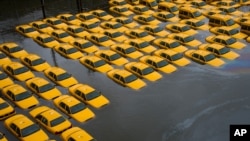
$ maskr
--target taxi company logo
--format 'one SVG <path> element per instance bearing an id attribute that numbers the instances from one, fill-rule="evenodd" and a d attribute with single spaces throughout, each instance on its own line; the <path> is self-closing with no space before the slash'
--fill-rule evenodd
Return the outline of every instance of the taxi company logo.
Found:
<path id="1" fill-rule="evenodd" d="M 230 141 L 250 141 L 250 125 L 230 125 Z"/>

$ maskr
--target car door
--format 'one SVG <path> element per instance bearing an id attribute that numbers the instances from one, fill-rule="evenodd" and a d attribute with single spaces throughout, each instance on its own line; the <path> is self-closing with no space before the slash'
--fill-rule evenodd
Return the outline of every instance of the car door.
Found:
<path id="1" fill-rule="evenodd" d="M 201 62 L 199 60 L 200 56 L 198 54 L 194 53 L 192 55 L 192 59 L 196 61 Z"/>
<path id="2" fill-rule="evenodd" d="M 113 74 L 115 75 L 113 77 L 115 81 L 121 84 L 123 84 L 123 83 L 120 79 L 121 76 L 117 74 Z"/>

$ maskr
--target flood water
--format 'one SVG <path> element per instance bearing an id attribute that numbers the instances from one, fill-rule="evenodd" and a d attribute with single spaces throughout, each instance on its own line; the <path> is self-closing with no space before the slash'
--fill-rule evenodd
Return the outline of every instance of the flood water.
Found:
<path id="1" fill-rule="evenodd" d="M 15 32 L 9 24 L 15 25 L 15 21 L 18 23 L 26 23 L 31 17 L 35 19 L 42 18 L 41 10 L 26 13 L 18 16 L 18 20 L 16 20 L 16 15 L 12 18 L 4 18 L 3 13 L 0 17 L 4 20 L 0 21 L 1 27 L 1 32 L 0 43 L 8 41 L 14 41 L 31 53 L 36 53 L 49 62 L 52 66 L 57 65 L 63 68 L 76 77 L 79 82 L 88 84 L 101 91 L 111 102 L 108 106 L 100 109 L 89 108 L 96 114 L 95 118 L 85 123 L 80 124 L 72 119 L 70 119 L 74 126 L 79 126 L 88 132 L 99 141 L 202 141 L 229 141 L 229 124 L 250 124 L 250 64 L 250 44 L 244 41 L 248 45 L 245 49 L 237 51 L 241 56 L 235 61 L 226 61 L 226 65 L 220 68 L 214 68 L 206 65 L 202 65 L 192 62 L 191 65 L 184 67 L 178 67 L 178 71 L 168 75 L 164 74 L 162 79 L 156 82 L 152 82 L 146 81 L 147 86 L 139 91 L 135 91 L 121 86 L 115 83 L 105 75 L 100 73 L 91 71 L 86 68 L 77 61 L 66 59 L 48 48 L 44 48 L 40 46 L 31 39 L 27 38 Z M 12 134 L 8 132 L 1 121 L 0 124 L 0 131 L 6 134 L 7 138 L 11 141 L 17 140 Z M 201 31 L 197 37 L 203 42 L 205 37 L 212 34 L 206 31 Z M 56 108 L 51 101 L 46 101 L 40 98 L 40 104 Z M 17 113 L 22 113 L 27 115 L 28 111 L 22 110 L 16 107 Z M 59 136 L 48 133 L 52 139 L 61 140 Z M 67 94 L 67 89 L 58 86 L 62 93 Z M 48 79 L 41 73 L 35 72 L 35 75 Z M 53 15 L 53 10 L 50 10 L 50 14 Z M 15 82 L 24 85 L 24 82 Z M 55 15 L 59 12 L 55 9 Z M 12 59 L 14 62 L 19 60 Z"/>

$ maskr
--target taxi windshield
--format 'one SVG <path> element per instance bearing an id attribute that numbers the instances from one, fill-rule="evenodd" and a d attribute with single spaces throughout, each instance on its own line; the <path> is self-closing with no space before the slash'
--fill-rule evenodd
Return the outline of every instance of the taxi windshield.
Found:
<path id="1" fill-rule="evenodd" d="M 27 72 L 28 71 L 30 70 L 26 67 L 24 66 L 19 68 L 18 68 L 14 70 L 14 75 L 16 75 Z"/>
<path id="2" fill-rule="evenodd" d="M 24 137 L 25 137 L 34 133 L 40 130 L 40 127 L 38 125 L 34 124 L 31 125 L 22 129 L 21 130 L 21 136 Z"/>
<path id="3" fill-rule="evenodd" d="M 73 114 L 77 113 L 77 112 L 81 111 L 86 108 L 86 105 L 83 103 L 79 102 L 79 103 L 71 107 L 70 108 L 70 113 Z"/>
<path id="4" fill-rule="evenodd" d="M 45 62 L 45 60 L 41 58 L 38 59 L 34 60 L 31 62 L 32 67 L 33 66 L 39 65 Z"/>
<path id="5" fill-rule="evenodd" d="M 71 74 L 65 73 L 61 74 L 57 76 L 57 81 L 65 80 L 66 79 L 71 77 Z"/>
<path id="6" fill-rule="evenodd" d="M 94 65 L 95 67 L 99 67 L 105 65 L 107 63 L 103 60 L 99 60 L 95 62 Z"/>
<path id="7" fill-rule="evenodd" d="M 29 91 L 25 91 L 19 94 L 15 95 L 15 101 L 20 101 L 32 96 L 32 95 Z"/>
<path id="8" fill-rule="evenodd" d="M 125 50 L 125 54 L 129 54 L 135 52 L 137 50 L 133 47 L 131 47 L 126 49 Z"/>
<path id="9" fill-rule="evenodd" d="M 57 118 L 51 121 L 50 120 L 51 127 L 53 127 L 60 124 L 61 123 L 65 121 L 65 119 L 61 116 Z"/>
<path id="10" fill-rule="evenodd" d="M 116 60 L 120 58 L 121 56 L 120 55 L 116 53 L 116 54 L 111 55 L 110 57 L 110 61 Z"/>
<path id="11" fill-rule="evenodd" d="M 68 54 L 71 54 L 76 52 L 79 51 L 75 48 L 70 48 L 66 50 L 67 55 Z"/>
<path id="12" fill-rule="evenodd" d="M 171 43 L 169 46 L 169 48 L 174 48 L 180 46 L 180 43 L 176 41 L 176 42 Z"/>
<path id="13" fill-rule="evenodd" d="M 164 30 L 163 29 L 162 27 L 157 27 L 153 29 L 154 33 L 156 33 Z"/>
<path id="14" fill-rule="evenodd" d="M 231 38 L 227 40 L 226 41 L 226 42 L 228 45 L 232 44 L 236 42 L 236 39 L 235 38 Z"/>
<path id="15" fill-rule="evenodd" d="M 73 31 L 76 33 L 79 33 L 84 31 L 84 29 L 82 28 L 77 28 Z"/>
<path id="16" fill-rule="evenodd" d="M 184 42 L 189 42 L 194 40 L 194 36 L 189 36 L 185 38 L 184 37 Z"/>
<path id="17" fill-rule="evenodd" d="M 15 46 L 15 47 L 9 49 L 9 52 L 12 53 L 17 52 L 22 50 L 24 49 L 19 46 Z"/>
<path id="18" fill-rule="evenodd" d="M 205 61 L 207 62 L 216 58 L 213 54 L 209 54 L 209 55 L 204 56 Z"/>
<path id="19" fill-rule="evenodd" d="M 48 37 L 44 39 L 43 42 L 46 43 L 53 41 L 54 41 L 54 38 L 50 37 Z"/>
<path id="20" fill-rule="evenodd" d="M 126 77 L 125 78 L 125 82 L 128 83 L 132 82 L 138 79 L 134 74 L 132 74 Z"/>
<path id="21" fill-rule="evenodd" d="M 55 88 L 55 86 L 50 83 L 49 83 L 47 84 L 46 84 L 42 86 L 39 87 L 39 92 L 41 93 L 46 92 L 50 90 Z"/>
<path id="22" fill-rule="evenodd" d="M 151 73 L 155 71 L 150 67 L 148 67 L 142 70 L 142 75 L 146 75 Z"/>
<path id="23" fill-rule="evenodd" d="M 172 61 L 175 61 L 180 59 L 184 56 L 180 53 L 178 53 L 176 54 L 171 56 Z"/>
<path id="24" fill-rule="evenodd" d="M 160 68 L 165 66 L 169 64 L 166 60 L 162 60 L 158 62 L 157 63 L 157 67 Z"/>
<path id="25" fill-rule="evenodd" d="M 219 49 L 219 53 L 221 54 L 225 54 L 231 51 L 230 50 L 230 49 L 226 47 L 222 47 L 224 48 Z"/>
<path id="26" fill-rule="evenodd" d="M 59 34 L 59 38 L 63 38 L 68 36 L 70 35 L 66 32 L 62 32 L 64 33 Z"/>
<path id="27" fill-rule="evenodd" d="M 90 42 L 86 42 L 88 43 L 81 44 L 81 48 L 87 48 L 93 45 L 94 44 Z"/>
<path id="28" fill-rule="evenodd" d="M 100 96 L 101 94 L 95 90 L 91 92 L 89 92 L 89 93 L 85 95 L 86 99 L 87 101 L 88 99 L 88 101 L 96 98 Z"/>

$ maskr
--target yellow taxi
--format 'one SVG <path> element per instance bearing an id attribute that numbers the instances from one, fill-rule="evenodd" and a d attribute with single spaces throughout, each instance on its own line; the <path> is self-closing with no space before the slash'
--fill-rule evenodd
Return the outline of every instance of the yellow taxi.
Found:
<path id="1" fill-rule="evenodd" d="M 19 81 L 25 81 L 31 78 L 35 77 L 35 75 L 25 66 L 18 62 L 12 62 L 10 63 L 2 66 L 4 71 L 9 75 L 15 79 Z"/>
<path id="2" fill-rule="evenodd" d="M 38 140 L 38 139 L 42 141 L 49 140 L 49 138 L 47 134 L 36 124 L 34 122 L 24 115 L 20 114 L 17 114 L 5 120 L 4 123 L 5 127 L 15 136 L 20 140 L 25 141 L 27 141 Z"/>
<path id="3" fill-rule="evenodd" d="M 126 2 L 132 5 L 138 5 L 139 4 L 139 0 L 126 0 Z"/>
<path id="4" fill-rule="evenodd" d="M 218 9 L 230 15 L 238 17 L 243 15 L 244 13 L 244 12 L 237 10 L 233 7 L 224 6 L 220 6 L 219 8 L 218 6 Z"/>
<path id="5" fill-rule="evenodd" d="M 20 57 L 20 59 L 21 63 L 22 63 L 31 69 L 37 71 L 43 71 L 48 68 L 51 67 L 48 62 L 36 54 L 29 54 L 29 55 L 22 57 Z"/>
<path id="6" fill-rule="evenodd" d="M 223 7 L 228 7 L 239 8 L 241 5 L 232 0 L 223 0 L 219 1 L 211 2 L 210 4 L 218 7 L 225 6 Z"/>
<path id="7" fill-rule="evenodd" d="M 174 39 L 178 41 L 182 44 L 186 46 L 195 47 L 196 47 L 201 44 L 203 43 L 198 40 L 194 38 L 194 36 L 189 35 L 182 33 L 173 33 L 169 35 L 168 34 L 168 38 Z"/>
<path id="8" fill-rule="evenodd" d="M 156 38 L 154 36 L 150 35 L 145 31 L 141 29 L 132 29 L 125 31 L 125 34 L 130 37 L 134 39 L 142 39 L 142 40 L 150 42 L 154 40 Z"/>
<path id="9" fill-rule="evenodd" d="M 126 87 L 130 87 L 129 88 L 137 90 L 142 88 L 146 86 L 146 83 L 142 80 L 132 73 L 126 70 L 120 69 L 114 69 L 112 70 L 108 72 L 107 71 L 107 76 L 114 81 L 119 84 Z"/>
<path id="10" fill-rule="evenodd" d="M 158 6 L 158 2 L 155 0 L 140 0 L 140 2 L 139 3 L 143 5 L 147 6 L 151 9 L 153 10 L 157 10 Z"/>
<path id="11" fill-rule="evenodd" d="M 127 36 L 125 36 L 123 32 L 112 29 L 108 29 L 102 32 L 101 33 L 109 37 L 113 40 L 117 42 L 122 42 L 129 39 Z"/>
<path id="12" fill-rule="evenodd" d="M 88 68 L 92 70 L 97 71 L 103 73 L 107 73 L 105 72 L 109 71 L 113 69 L 113 67 L 107 63 L 102 59 L 96 56 L 92 56 L 88 55 L 89 56 L 85 56 L 79 59 L 80 63 L 82 64 Z"/>
<path id="13" fill-rule="evenodd" d="M 246 45 L 244 43 L 237 41 L 238 40 L 234 38 L 226 35 L 220 35 L 214 36 L 216 35 L 213 35 L 206 37 L 205 40 L 210 43 L 215 43 L 223 45 L 231 48 L 238 49 L 243 49 Z"/>
<path id="14" fill-rule="evenodd" d="M 181 23 L 172 23 L 174 24 L 170 24 L 166 25 L 166 28 L 172 32 L 176 33 L 180 33 L 180 32 L 191 36 L 197 34 L 198 32 L 193 29 L 191 29 L 189 25 Z"/>
<path id="15" fill-rule="evenodd" d="M 226 13 L 218 9 L 211 9 L 209 10 L 204 10 L 203 9 L 202 14 L 208 18 L 210 18 L 210 16 L 215 14 L 226 15 Z"/>
<path id="16" fill-rule="evenodd" d="M 246 41 L 250 43 L 250 38 L 249 36 L 246 40 Z"/>
<path id="17" fill-rule="evenodd" d="M 125 57 L 132 58 L 132 59 L 136 59 L 144 55 L 142 54 L 144 53 L 142 53 L 138 51 L 137 50 L 136 48 L 128 44 L 115 44 L 117 45 L 113 45 L 109 48 L 112 50 L 116 52 Z"/>
<path id="18" fill-rule="evenodd" d="M 108 9 L 115 14 L 120 15 L 118 16 L 123 16 L 127 17 L 135 15 L 133 12 L 128 9 L 128 7 L 124 6 L 113 6 Z"/>
<path id="19" fill-rule="evenodd" d="M 179 12 L 178 6 L 174 3 L 170 2 L 160 2 L 158 5 L 158 10 L 161 11 L 165 11 L 175 14 L 176 16 Z"/>
<path id="20" fill-rule="evenodd" d="M 74 46 L 76 48 L 82 52 L 87 53 L 87 54 L 92 53 L 98 50 L 99 50 L 98 47 L 91 42 L 87 40 L 80 38 L 75 38 L 75 40 L 70 42 L 70 44 Z"/>
<path id="21" fill-rule="evenodd" d="M 70 94 L 78 99 L 83 102 L 95 108 L 100 108 L 104 106 L 109 104 L 110 103 L 108 99 L 99 91 L 99 93 L 97 90 L 90 86 L 86 84 L 80 84 L 82 83 L 69 87 L 69 89 L 68 89 Z"/>
<path id="22" fill-rule="evenodd" d="M 250 16 L 244 16 L 240 17 L 235 17 L 234 20 L 235 22 L 241 25 L 242 22 L 250 21 Z"/>
<path id="23" fill-rule="evenodd" d="M 113 41 L 107 36 L 103 34 L 99 33 L 94 33 L 96 34 L 92 34 L 88 36 L 87 37 L 88 40 L 100 46 L 109 47 L 112 45 L 117 44 Z"/>
<path id="24" fill-rule="evenodd" d="M 20 58 L 20 57 L 28 55 L 28 52 L 21 47 L 17 44 L 13 42 L 6 42 L 1 44 L 0 45 L 0 50 L 7 55 L 8 55 L 14 58 Z"/>
<path id="25" fill-rule="evenodd" d="M 31 26 L 27 24 L 25 24 L 21 25 L 16 26 L 16 28 L 15 28 L 17 32 L 18 32 L 23 35 L 27 37 L 31 37 L 29 38 L 35 37 L 40 34 L 38 31 L 37 31 Z"/>
<path id="26" fill-rule="evenodd" d="M 94 23 L 102 22 L 92 14 L 88 12 L 82 12 L 84 13 L 80 13 L 76 14 L 76 17 L 82 21 L 88 21 Z"/>
<path id="27" fill-rule="evenodd" d="M 15 83 L 4 73 L 0 71 L 0 89 L 1 89 L 9 85 L 11 85 Z"/>
<path id="28" fill-rule="evenodd" d="M 34 107 L 39 104 L 39 102 L 36 98 L 36 97 L 31 94 L 31 92 L 27 91 L 24 87 L 18 84 L 13 84 L 3 88 L 2 90 L 2 94 L 11 101 L 17 106 L 22 109 L 30 109 Z"/>
<path id="29" fill-rule="evenodd" d="M 237 29 L 231 27 L 223 26 L 221 27 L 216 27 L 210 28 L 210 32 L 211 32 L 217 35 L 225 35 L 233 37 L 233 38 L 242 39 L 246 38 L 248 35 L 245 35 L 247 34 L 241 32 Z"/>
<path id="30" fill-rule="evenodd" d="M 84 56 L 82 52 L 78 51 L 78 49 L 71 45 L 67 43 L 63 43 L 65 44 L 60 44 L 60 46 L 54 48 L 56 52 L 57 52 L 64 57 L 66 57 L 66 58 L 75 60 L 80 58 Z"/>
<path id="31" fill-rule="evenodd" d="M 201 20 L 205 19 L 205 16 L 203 16 L 199 9 L 191 7 L 183 6 L 185 7 L 180 7 L 179 10 L 179 18 L 186 19 L 194 19 L 192 18 L 196 19 Z"/>
<path id="32" fill-rule="evenodd" d="M 204 21 L 196 19 L 183 19 L 185 20 L 181 20 L 180 23 L 186 24 L 190 26 L 192 28 L 198 30 L 208 30 L 209 28 L 209 27 Z"/>
<path id="33" fill-rule="evenodd" d="M 160 26 L 150 25 L 143 25 L 139 27 L 141 28 L 141 29 L 146 31 L 150 34 L 154 36 L 163 37 L 165 37 L 170 34 L 170 33 L 165 30 L 164 29 L 164 28 Z"/>
<path id="34" fill-rule="evenodd" d="M 129 62 L 126 58 L 123 57 L 119 54 L 111 50 L 98 50 L 100 51 L 96 51 L 94 54 L 99 57 L 106 61 L 107 62 L 111 64 L 118 65 L 116 66 L 121 66 Z"/>
<path id="35" fill-rule="evenodd" d="M 172 13 L 167 11 L 161 11 L 153 13 L 153 16 L 158 19 L 165 22 L 178 22 L 180 19 L 176 16 L 174 16 L 176 15 Z"/>
<path id="36" fill-rule="evenodd" d="M 5 135 L 4 133 L 0 132 L 0 141 L 8 141 L 8 140 Z"/>
<path id="37" fill-rule="evenodd" d="M 148 55 L 146 55 L 144 56 L 139 59 L 141 62 L 146 64 L 150 66 L 155 69 L 155 70 L 164 72 L 165 73 L 171 73 L 177 70 L 177 68 L 171 64 L 170 65 L 167 61 L 160 57 L 156 56 Z"/>
<path id="38" fill-rule="evenodd" d="M 104 29 L 99 26 L 99 23 L 98 23 L 87 21 L 83 22 L 79 25 L 82 26 L 84 29 L 85 30 L 91 33 L 98 33 L 102 31 L 104 31 Z"/>
<path id="39" fill-rule="evenodd" d="M 151 10 L 146 6 L 139 4 L 140 5 L 136 5 L 129 7 L 130 10 L 136 14 L 140 14 L 141 16 L 141 14 L 146 15 L 151 15 L 155 12 L 152 10 Z"/>
<path id="40" fill-rule="evenodd" d="M 114 17 L 116 18 L 112 18 L 111 21 L 119 22 L 120 23 L 124 26 L 128 28 L 134 28 L 138 27 L 138 23 L 136 22 L 132 19 L 128 17 Z"/>
<path id="41" fill-rule="evenodd" d="M 113 16 L 109 14 L 105 11 L 100 9 L 96 9 L 98 10 L 94 10 L 90 11 L 91 15 L 92 13 L 93 15 L 101 20 L 108 21 L 113 18 L 115 18 Z"/>
<path id="42" fill-rule="evenodd" d="M 78 127 L 73 127 L 65 131 L 61 134 L 61 137 L 63 141 L 95 141 L 95 139 L 88 133 L 84 130 Z"/>
<path id="43" fill-rule="evenodd" d="M 138 76 L 140 78 L 144 78 L 150 81 L 156 81 L 162 78 L 162 75 L 154 70 L 153 68 L 148 65 L 141 62 L 130 62 L 126 64 L 125 64 L 124 68 L 128 71 L 129 71 L 134 74 Z"/>
<path id="44" fill-rule="evenodd" d="M 49 33 L 53 31 L 54 29 L 47 24 L 46 22 L 42 21 L 35 21 L 28 24 L 30 25 L 34 28 L 40 32 L 45 33 Z"/>
<path id="45" fill-rule="evenodd" d="M 69 25 L 68 27 L 64 29 L 64 30 L 70 34 L 72 36 L 82 38 L 87 38 L 85 37 L 91 34 L 89 33 L 86 31 L 85 31 L 83 27 L 74 25 Z M 73 38 L 72 40 L 74 40 Z M 70 40 L 69 42 L 71 42 Z"/>
<path id="46" fill-rule="evenodd" d="M 215 7 L 213 6 L 212 6 L 206 3 L 205 1 L 201 0 L 197 0 L 195 1 L 187 1 L 185 4 L 185 6 L 189 6 L 189 5 L 194 7 L 197 8 L 204 10 L 209 10 Z"/>
<path id="47" fill-rule="evenodd" d="M 240 55 L 237 53 L 233 51 L 232 51 L 228 48 L 222 45 L 218 44 L 204 44 L 202 45 L 201 46 L 200 44 L 199 49 L 208 51 L 212 53 L 216 56 L 218 57 L 222 57 L 230 60 L 233 60 L 239 57 Z"/>
<path id="48" fill-rule="evenodd" d="M 153 44 L 163 49 L 171 49 L 177 52 L 182 53 L 186 51 L 187 49 L 186 47 L 182 45 L 177 41 L 173 39 L 167 38 L 159 38 L 155 40 L 154 39 Z"/>
<path id="49" fill-rule="evenodd" d="M 102 22 L 100 25 L 102 28 L 107 29 L 113 29 L 117 31 L 124 32 L 128 30 L 128 28 L 124 27 L 121 23 L 112 21 L 104 21 L 106 22 Z"/>
<path id="50" fill-rule="evenodd" d="M 238 4 L 242 5 L 240 6 L 245 6 L 250 5 L 250 1 L 248 0 L 232 0 Z"/>
<path id="51" fill-rule="evenodd" d="M 189 60 L 184 57 L 183 58 L 183 54 L 170 49 L 160 49 L 156 51 L 153 54 L 157 56 L 161 57 L 165 59 L 170 63 L 174 64 L 178 66 L 186 66 L 191 63 Z"/>
<path id="52" fill-rule="evenodd" d="M 60 19 L 64 22 L 70 25 L 80 25 L 81 24 L 81 20 L 77 19 L 76 16 L 68 13 L 64 14 L 60 14 L 56 16 L 56 17 Z"/>
<path id="53" fill-rule="evenodd" d="M 239 28 L 240 26 L 239 24 L 235 23 L 231 16 L 227 15 L 217 14 L 213 14 L 215 15 L 211 15 L 209 18 L 209 23 L 208 23 L 211 27 L 220 26 L 218 27 L 223 26 L 228 26 L 234 28 Z"/>
<path id="54" fill-rule="evenodd" d="M 26 85 L 28 89 L 32 91 L 34 93 L 46 100 L 49 100 L 54 99 L 62 94 L 61 93 L 52 83 L 51 83 L 45 79 L 40 77 L 37 77 L 30 79 L 25 82 Z"/>
<path id="55" fill-rule="evenodd" d="M 216 57 L 213 53 L 203 50 L 189 50 L 185 52 L 184 55 L 189 58 L 196 62 L 200 63 L 201 64 L 207 64 L 214 67 L 218 67 L 222 66 L 225 62 L 222 60 Z"/>
<path id="56" fill-rule="evenodd" d="M 157 25 L 161 23 L 160 21 L 155 18 L 151 15 L 136 15 L 132 18 L 139 23 L 149 25 Z"/>
<path id="57" fill-rule="evenodd" d="M 110 7 L 113 6 L 122 6 L 127 7 L 127 8 L 131 6 L 132 5 L 128 4 L 126 0 L 109 0 L 109 3 Z"/>
<path id="58" fill-rule="evenodd" d="M 53 48 L 60 45 L 60 43 L 51 36 L 47 34 L 41 34 L 32 39 L 34 40 L 34 41 L 38 43 L 38 44 L 48 48 Z"/>
<path id="59" fill-rule="evenodd" d="M 50 17 L 43 20 L 45 22 L 52 27 L 56 29 L 65 29 L 68 25 L 66 23 L 62 22 L 62 20 L 58 18 L 54 17 Z"/>
<path id="60" fill-rule="evenodd" d="M 0 66 L 5 65 L 3 64 L 8 64 L 12 62 L 10 58 L 7 56 L 6 55 L 6 54 L 1 51 L 0 52 Z"/>
<path id="61" fill-rule="evenodd" d="M 128 44 L 134 47 L 138 50 L 144 53 L 150 54 L 151 53 L 156 50 L 157 50 L 157 48 L 153 46 L 147 41 L 146 41 L 139 39 L 128 39 L 130 40 L 125 40 L 124 43 Z"/>
<path id="62" fill-rule="evenodd" d="M 4 99 L 0 98 L 0 120 L 5 120 L 7 118 L 12 116 L 16 114 L 16 112 L 14 108 L 6 101 Z"/>
<path id="63" fill-rule="evenodd" d="M 60 134 L 64 131 L 72 127 L 72 125 L 69 120 L 64 117 L 58 112 L 57 111 L 46 106 L 40 106 L 31 110 L 29 113 L 36 121 L 50 132 L 54 134 Z"/>
<path id="64" fill-rule="evenodd" d="M 67 32 L 61 29 L 57 29 L 50 33 L 50 34 L 53 38 L 60 42 L 67 43 L 68 43 L 73 40 L 74 40 L 74 37 L 69 35 Z"/>
<path id="65" fill-rule="evenodd" d="M 84 122 L 91 119 L 95 117 L 95 114 L 83 103 L 78 100 L 72 96 L 67 95 L 63 95 L 53 100 L 54 105 L 60 110 L 64 113 L 69 116 L 75 120 L 79 122 Z"/>
<path id="66" fill-rule="evenodd" d="M 79 82 L 71 75 L 73 74 L 70 74 L 63 69 L 59 67 L 53 67 L 46 69 L 44 72 L 45 76 L 49 78 L 52 81 L 60 86 L 64 87 L 68 87 L 76 84 Z"/>

